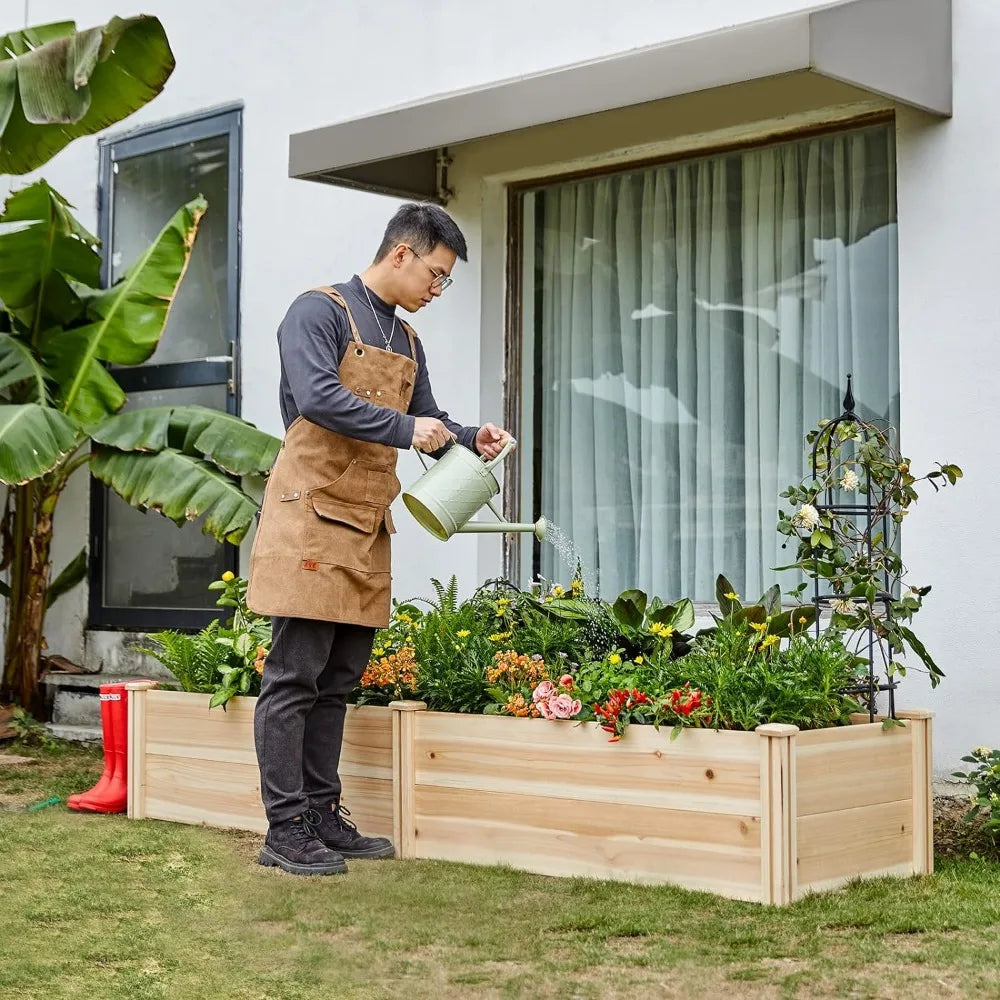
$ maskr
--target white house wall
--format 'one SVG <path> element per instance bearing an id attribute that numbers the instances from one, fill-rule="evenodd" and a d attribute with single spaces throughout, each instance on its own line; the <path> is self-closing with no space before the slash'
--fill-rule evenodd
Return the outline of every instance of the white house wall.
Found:
<path id="1" fill-rule="evenodd" d="M 163 121 L 227 102 L 243 101 L 242 414 L 263 428 L 279 434 L 275 329 L 293 296 L 316 283 L 345 279 L 369 261 L 395 200 L 287 179 L 288 134 L 426 96 L 763 18 L 831 5 L 788 0 L 622 0 L 610 18 L 599 0 L 509 0 L 501 5 L 454 0 L 384 0 L 380 4 L 293 0 L 281 5 L 255 0 L 163 0 L 149 9 L 163 20 L 177 58 L 177 69 L 163 94 L 126 124 Z M 994 383 L 999 304 L 993 290 L 1000 263 L 992 219 L 1000 137 L 993 123 L 997 73 L 991 40 L 1000 37 L 1000 7 L 992 0 L 959 0 L 955 7 L 955 118 L 942 122 L 908 109 L 897 111 L 901 397 L 904 446 L 918 469 L 935 459 L 957 461 L 968 478 L 955 492 L 927 499 L 907 525 L 904 554 L 917 581 L 935 585 L 921 618 L 921 632 L 949 677 L 933 695 L 921 675 L 911 675 L 903 689 L 903 702 L 935 708 L 938 771 L 949 772 L 969 746 L 998 742 L 996 718 L 1000 689 L 993 653 L 1000 617 L 993 595 L 997 544 L 993 540 L 995 428 L 1000 414 Z M 513 136 L 456 149 L 454 210 L 470 241 L 470 263 L 457 268 L 455 286 L 415 324 L 425 340 L 438 401 L 463 421 L 498 418 L 501 396 L 502 200 L 488 176 L 515 168 L 520 150 L 540 163 L 560 158 L 537 149 L 545 134 L 532 141 Z M 457 574 L 465 591 L 500 569 L 497 538 L 433 541 L 401 511 L 395 553 L 395 591 L 400 597 L 426 592 L 428 577 Z M 73 17 L 85 27 L 134 10 L 106 0 L 0 0 L 1 27 L 38 23 Z M 96 140 L 80 140 L 46 167 L 43 174 L 79 208 L 84 224 L 95 226 Z M 80 657 L 87 597 L 80 588 L 57 605 L 47 631 L 51 649 Z M 75 554 L 86 535 L 86 487 L 75 481 L 57 518 L 56 568 Z M 759 117 L 785 102 L 791 113 L 801 113 L 805 83 L 750 84 L 771 94 Z M 822 97 L 830 105 L 867 99 L 846 87 Z M 420 470 L 413 455 L 399 462 L 404 484 Z M 547 141 L 562 143 L 572 126 L 554 126 Z M 643 113 L 632 109 L 620 121 L 641 121 Z M 729 127 L 721 118 L 698 132 Z"/>

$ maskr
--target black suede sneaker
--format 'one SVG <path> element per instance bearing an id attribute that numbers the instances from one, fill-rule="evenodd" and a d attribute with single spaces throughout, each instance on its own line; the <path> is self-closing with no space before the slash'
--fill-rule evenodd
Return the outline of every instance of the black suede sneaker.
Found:
<path id="1" fill-rule="evenodd" d="M 269 826 L 264 846 L 259 857 L 259 864 L 269 867 L 277 867 L 291 874 L 304 875 L 327 875 L 346 872 L 347 866 L 342 855 L 324 845 L 317 833 L 322 819 L 315 809 L 306 809 L 301 817 Z"/>
<path id="2" fill-rule="evenodd" d="M 316 834 L 326 847 L 346 858 L 357 859 L 376 859 L 393 857 L 396 852 L 391 841 L 383 837 L 367 837 L 360 834 L 355 824 L 349 819 L 350 813 L 343 805 L 335 804 L 330 807 L 309 811 L 318 813 L 321 819 L 316 828 Z"/>

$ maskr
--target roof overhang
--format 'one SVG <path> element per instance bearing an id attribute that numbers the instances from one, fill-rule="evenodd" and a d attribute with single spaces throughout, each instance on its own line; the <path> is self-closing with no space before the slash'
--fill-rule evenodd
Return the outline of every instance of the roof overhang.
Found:
<path id="1" fill-rule="evenodd" d="M 850 0 L 772 19 L 752 22 L 586 62 L 438 96 L 290 136 L 289 173 L 292 177 L 422 200 L 446 200 L 446 147 L 472 140 L 698 91 L 805 69 L 943 117 L 952 114 L 952 0 Z"/>

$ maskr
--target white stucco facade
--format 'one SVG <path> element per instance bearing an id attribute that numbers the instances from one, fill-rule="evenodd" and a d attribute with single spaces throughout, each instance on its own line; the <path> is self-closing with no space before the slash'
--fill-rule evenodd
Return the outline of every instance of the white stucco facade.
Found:
<path id="1" fill-rule="evenodd" d="M 936 460 L 957 462 L 967 475 L 957 490 L 927 496 L 906 524 L 904 556 L 916 582 L 933 584 L 917 629 L 948 676 L 933 693 L 923 674 L 911 673 L 899 692 L 902 705 L 934 708 L 937 771 L 948 773 L 971 746 L 997 743 L 1000 685 L 993 654 L 1000 613 L 991 597 L 999 553 L 991 528 L 997 478 L 993 456 L 1000 406 L 993 384 L 1000 305 L 992 287 L 1000 267 L 1000 249 L 992 231 L 1000 136 L 993 124 L 998 76 L 994 39 L 1000 36 L 1000 9 L 993 0 L 956 0 L 954 14 L 954 116 L 937 117 L 829 79 L 777 76 L 604 114 L 601 129 L 571 121 L 452 147 L 454 200 L 448 206 L 469 239 L 470 260 L 456 269 L 454 288 L 414 321 L 426 344 L 438 402 L 464 423 L 502 419 L 505 182 L 548 174 L 554 167 L 716 146 L 730 138 L 834 121 L 868 110 L 895 111 L 898 214 L 900 387 L 902 444 L 917 470 Z M 162 0 L 159 8 L 178 66 L 164 93 L 125 124 L 130 126 L 166 120 L 236 101 L 244 107 L 241 276 L 242 416 L 278 435 L 276 327 L 294 295 L 319 283 L 344 280 L 369 262 L 396 200 L 288 178 L 288 135 L 421 98 L 611 55 L 651 44 L 724 30 L 737 24 L 835 5 L 786 0 L 623 0 L 609 17 L 606 4 L 588 0 L 487 4 L 456 0 L 384 0 L 379 4 L 300 0 L 277 6 L 252 0 Z M 502 570 L 498 538 L 469 536 L 438 544 L 401 513 L 394 555 L 394 589 L 399 597 L 426 592 L 428 578 L 457 574 L 465 591 Z M 47 179 L 78 207 L 84 225 L 96 225 L 97 140 L 79 140 L 43 169 Z M 2 0 L 0 27 L 37 24 L 71 17 L 85 27 L 131 11 L 109 0 Z M 50 648 L 75 658 L 83 655 L 87 597 L 82 587 L 57 605 L 47 631 Z M 78 476 L 58 513 L 55 568 L 78 552 L 86 527 L 86 483 Z M 403 455 L 399 475 L 404 484 L 420 472 L 415 456 Z"/>

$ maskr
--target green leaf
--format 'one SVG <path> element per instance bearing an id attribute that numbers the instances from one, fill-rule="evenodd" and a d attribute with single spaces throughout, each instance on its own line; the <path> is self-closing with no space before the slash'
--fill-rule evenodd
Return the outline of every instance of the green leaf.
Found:
<path id="1" fill-rule="evenodd" d="M 28 345 L 18 338 L 7 333 L 0 333 L 0 390 L 7 389 L 19 383 L 30 383 L 33 401 L 42 404 L 48 403 L 48 394 L 46 386 L 46 372 Z"/>
<path id="2" fill-rule="evenodd" d="M 45 596 L 45 606 L 46 610 L 60 597 L 71 590 L 87 576 L 88 564 L 87 549 L 83 548 L 71 562 L 67 564 L 49 586 Z"/>
<path id="3" fill-rule="evenodd" d="M 781 589 L 779 585 L 775 584 L 767 590 L 761 598 L 759 602 L 765 609 L 768 615 L 772 614 L 780 608 Z"/>
<path id="4" fill-rule="evenodd" d="M 614 615 L 618 622 L 632 629 L 638 629 L 643 625 L 647 596 L 642 591 L 634 590 L 628 590 L 621 593 L 614 603 L 612 610 Z"/>
<path id="5" fill-rule="evenodd" d="M 124 119 L 159 94 L 174 68 L 174 58 L 161 23 L 154 17 L 142 16 L 125 19 L 114 17 L 106 25 L 77 33 L 73 21 L 14 31 L 0 40 L 0 174 L 23 174 L 40 167 L 75 138 L 97 132 Z"/>
<path id="6" fill-rule="evenodd" d="M 0 405 L 0 483 L 7 485 L 20 485 L 38 478 L 56 467 L 75 450 L 80 440 L 78 429 L 74 423 L 57 410 L 34 403 L 19 405 Z"/>
<path id="7" fill-rule="evenodd" d="M 167 224 L 154 242 L 115 285 L 88 301 L 88 314 L 96 321 L 72 331 L 72 338 L 64 336 L 69 360 L 61 380 L 61 407 L 65 412 L 78 415 L 82 422 L 93 424 L 106 415 L 85 404 L 80 394 L 94 378 L 94 362 L 101 361 L 124 365 L 135 365 L 146 361 L 155 350 L 169 317 L 169 313 L 187 266 L 198 226 L 206 208 L 206 201 L 200 197 L 183 206 Z"/>
<path id="8" fill-rule="evenodd" d="M 0 217 L 3 227 L 0 237 L 0 296 L 6 309 L 29 331 L 34 345 L 42 330 L 54 326 L 64 326 L 78 319 L 83 313 L 84 307 L 76 288 L 94 288 L 100 285 L 100 261 L 97 240 L 80 225 L 71 213 L 69 203 L 43 179 L 10 196 Z"/>
<path id="9" fill-rule="evenodd" d="M 731 583 L 724 575 L 720 574 L 717 578 L 716 583 L 716 597 L 722 613 L 725 617 L 741 607 L 738 597 L 729 597 L 728 594 L 735 594 L 735 589 Z"/>
<path id="10" fill-rule="evenodd" d="M 221 706 L 224 707 L 226 702 L 237 694 L 236 688 L 227 686 L 216 691 L 210 700 L 209 707 L 210 709 Z"/>
<path id="11" fill-rule="evenodd" d="M 244 537 L 256 514 L 259 505 L 240 489 L 238 484 L 203 460 L 169 449 L 153 454 L 123 452 L 100 446 L 91 464 L 92 473 L 135 508 L 157 510 L 179 525 L 206 515 L 201 530 L 210 536 L 236 544 Z"/>
<path id="12" fill-rule="evenodd" d="M 945 675 L 940 669 L 927 651 L 922 642 L 909 628 L 899 625 L 897 631 L 925 665 L 928 670 L 932 687 L 936 686 Z"/>
<path id="13" fill-rule="evenodd" d="M 677 724 L 672 727 L 670 738 L 671 743 L 672 742 L 679 738 L 683 730 L 683 725 Z"/>

